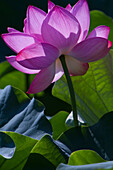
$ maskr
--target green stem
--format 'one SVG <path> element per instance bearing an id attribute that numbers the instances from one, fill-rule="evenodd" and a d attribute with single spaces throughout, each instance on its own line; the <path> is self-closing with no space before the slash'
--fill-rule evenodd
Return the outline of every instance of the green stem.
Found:
<path id="1" fill-rule="evenodd" d="M 26 75 L 26 91 L 28 91 L 29 87 L 29 75 L 28 74 L 24 74 Z M 29 94 L 27 94 L 28 96 L 29 98 Z"/>
<path id="2" fill-rule="evenodd" d="M 68 86 L 70 94 L 71 102 L 73 113 L 74 122 L 75 126 L 78 126 L 77 111 L 76 107 L 76 103 L 74 91 L 71 79 L 69 73 L 68 69 L 67 68 L 65 60 L 65 56 L 63 55 L 61 55 L 60 58 L 61 63 L 65 74 Z"/>

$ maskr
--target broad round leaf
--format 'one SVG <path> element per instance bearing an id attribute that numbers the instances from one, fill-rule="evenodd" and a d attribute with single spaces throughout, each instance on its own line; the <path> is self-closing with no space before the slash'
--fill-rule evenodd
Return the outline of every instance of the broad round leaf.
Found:
<path id="1" fill-rule="evenodd" d="M 113 110 L 113 104 L 112 106 L 113 96 L 113 70 L 112 66 L 113 60 L 113 50 L 111 50 L 109 54 L 105 57 L 102 59 L 95 62 L 93 62 L 89 64 L 89 68 L 87 72 L 84 76 L 76 76 L 72 77 L 72 81 L 75 93 L 77 105 L 77 108 L 81 117 L 89 125 L 95 124 L 104 114 Z M 56 82 L 54 86 L 52 91 L 53 95 L 57 97 L 70 104 L 71 104 L 68 87 L 67 84 L 65 77 L 63 76 L 60 80 Z"/>

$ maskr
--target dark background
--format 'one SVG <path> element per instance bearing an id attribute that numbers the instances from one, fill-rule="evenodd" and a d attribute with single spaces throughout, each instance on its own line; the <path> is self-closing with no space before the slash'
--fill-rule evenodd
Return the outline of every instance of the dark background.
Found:
<path id="1" fill-rule="evenodd" d="M 23 27 L 23 21 L 26 16 L 26 12 L 27 8 L 29 5 L 33 5 L 37 7 L 42 9 L 47 12 L 48 1 L 46 0 L 0 0 L 0 34 L 8 32 L 7 31 L 7 26 L 12 27 L 21 31 L 22 31 Z M 113 17 L 113 0 L 88 0 L 88 2 L 90 10 L 94 10 L 94 9 L 103 11 L 104 12 L 108 15 L 112 17 Z M 0 37 L 0 61 L 1 61 L 5 60 L 5 56 L 8 55 L 14 54 L 6 45 Z M 78 1 L 76 0 L 51 0 L 56 4 L 65 7 L 69 2 L 72 6 L 73 5 Z"/>

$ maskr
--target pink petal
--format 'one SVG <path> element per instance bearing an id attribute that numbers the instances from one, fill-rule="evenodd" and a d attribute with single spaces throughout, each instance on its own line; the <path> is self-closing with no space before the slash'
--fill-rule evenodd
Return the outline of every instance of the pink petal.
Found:
<path id="1" fill-rule="evenodd" d="M 69 11 L 69 13 L 72 9 L 72 6 L 69 4 L 68 4 L 65 9 Z"/>
<path id="2" fill-rule="evenodd" d="M 29 32 L 32 34 L 40 34 L 41 36 L 41 28 L 44 18 L 45 20 L 46 14 L 46 13 L 40 9 L 32 6 L 29 6 L 27 12 L 27 21 Z"/>
<path id="3" fill-rule="evenodd" d="M 15 32 L 19 33 L 21 32 L 13 28 L 9 27 L 7 29 L 9 33 L 15 33 Z"/>
<path id="4" fill-rule="evenodd" d="M 81 33 L 80 37 L 78 41 L 79 42 L 85 39 L 87 35 L 89 29 L 90 21 L 90 15 L 88 5 L 86 0 L 79 0 L 72 9 L 71 12 L 76 18 L 80 24 L 81 28 Z"/>
<path id="5" fill-rule="evenodd" d="M 43 42 L 43 39 L 41 35 L 39 34 L 32 33 L 32 37 L 34 37 L 36 42 Z M 30 34 L 28 26 L 28 22 L 26 17 L 24 20 L 24 28 L 23 29 L 24 33 Z"/>
<path id="6" fill-rule="evenodd" d="M 68 55 L 70 55 L 76 59 L 80 60 L 81 61 L 86 63 L 89 62 L 95 61 L 100 59 L 107 55 L 107 54 L 109 51 L 111 47 L 112 44 L 113 43 L 108 40 L 103 38 L 97 37 L 93 38 L 87 39 L 81 42 L 74 47 Z"/>
<path id="7" fill-rule="evenodd" d="M 67 67 L 71 76 L 84 75 L 87 71 L 89 67 L 89 64 L 88 63 L 84 63 L 70 56 L 65 56 L 66 60 Z"/>
<path id="8" fill-rule="evenodd" d="M 101 37 L 107 39 L 108 39 L 109 34 L 110 30 L 111 29 L 107 26 L 102 25 L 97 27 L 88 35 L 87 40 L 88 38 L 97 37 Z"/>
<path id="9" fill-rule="evenodd" d="M 56 81 L 61 78 L 64 73 L 61 63 L 59 59 L 60 58 L 58 58 L 55 63 L 55 76 L 52 82 L 52 83 Z"/>
<path id="10" fill-rule="evenodd" d="M 44 21 L 42 25 L 42 36 L 45 42 L 49 43 L 53 45 L 59 49 L 61 53 L 67 53 L 76 43 L 79 37 L 80 33 L 80 29 L 79 24 L 75 17 L 69 12 L 65 9 L 57 6 L 55 6 L 49 13 Z"/>
<path id="11" fill-rule="evenodd" d="M 35 74 L 39 72 L 41 70 L 35 70 L 29 69 L 25 67 L 24 67 L 17 62 L 16 60 L 16 56 L 8 56 L 10 57 L 6 57 L 7 61 L 16 69 L 24 73 L 31 74 Z"/>
<path id="12" fill-rule="evenodd" d="M 15 32 L 11 33 L 2 34 L 2 37 L 6 44 L 13 50 L 17 53 L 19 52 L 24 48 L 34 43 L 35 43 L 35 39 L 29 35 L 22 33 L 18 33 L 16 32 L 14 33 Z"/>
<path id="13" fill-rule="evenodd" d="M 42 36 L 43 35 L 36 34 L 32 34 L 32 35 L 34 38 L 36 43 L 38 43 L 41 42 L 39 43 L 44 42 Z"/>
<path id="14" fill-rule="evenodd" d="M 30 34 L 29 31 L 27 18 L 25 18 L 24 21 L 24 25 L 23 32 L 29 34 Z"/>
<path id="15" fill-rule="evenodd" d="M 37 43 L 39 44 L 34 44 L 24 49 L 17 55 L 16 60 L 17 61 L 23 66 L 27 68 L 32 69 L 38 70 L 43 69 L 46 67 L 47 67 L 53 63 L 59 56 L 59 52 L 57 48 L 49 44 L 43 43 Z"/>
<path id="16" fill-rule="evenodd" d="M 53 3 L 49 0 L 48 1 L 48 14 L 49 12 L 55 5 L 54 3 Z"/>
<path id="17" fill-rule="evenodd" d="M 54 77 L 55 71 L 55 67 L 54 62 L 53 64 L 49 66 L 49 67 L 42 70 L 38 73 L 31 84 L 31 85 L 27 93 L 34 93 L 32 94 L 40 92 L 46 89 L 51 83 Z"/>

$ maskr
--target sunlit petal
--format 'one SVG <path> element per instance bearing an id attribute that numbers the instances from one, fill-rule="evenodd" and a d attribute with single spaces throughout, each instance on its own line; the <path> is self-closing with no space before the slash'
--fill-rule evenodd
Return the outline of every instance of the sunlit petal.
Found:
<path id="1" fill-rule="evenodd" d="M 65 53 L 71 49 L 76 43 L 79 37 L 80 33 L 80 27 L 78 22 L 74 16 L 69 12 L 65 9 L 57 6 L 55 6 L 49 13 L 45 20 L 44 21 L 42 25 L 42 36 L 45 42 L 49 43 L 53 45 L 58 48 L 61 52 L 61 53 Z"/>
<path id="2" fill-rule="evenodd" d="M 71 11 L 71 12 L 76 18 L 80 24 L 81 28 L 81 32 L 78 42 L 79 42 L 85 39 L 89 30 L 90 20 L 90 15 L 88 6 L 87 1 L 88 0 L 79 0 L 74 6 Z"/>
<path id="3" fill-rule="evenodd" d="M 27 21 L 29 32 L 32 34 L 40 34 L 41 36 L 41 28 L 44 18 L 45 20 L 46 14 L 46 13 L 40 9 L 33 6 L 29 6 L 27 12 Z"/>
<path id="4" fill-rule="evenodd" d="M 72 9 L 72 6 L 69 4 L 68 4 L 65 9 L 69 11 L 69 13 Z"/>
<path id="5" fill-rule="evenodd" d="M 24 49 L 18 53 L 17 58 L 16 56 L 16 61 L 17 61 L 23 66 L 27 68 L 32 69 L 39 70 L 49 66 L 59 57 L 59 50 L 55 47 L 49 44 L 43 43 L 37 43 L 39 44 L 34 44 Z"/>
<path id="6" fill-rule="evenodd" d="M 48 13 L 55 5 L 55 4 L 49 0 L 48 1 Z"/>
<path id="7" fill-rule="evenodd" d="M 111 29 L 107 26 L 102 25 L 97 27 L 88 35 L 87 39 L 90 38 L 96 37 L 100 37 L 108 39 L 109 34 L 110 30 Z"/>
<path id="8" fill-rule="evenodd" d="M 10 33 L 2 34 L 2 37 L 3 39 L 9 47 L 17 53 L 19 52 L 24 48 L 30 45 L 35 43 L 35 39 L 31 36 L 23 33 L 13 32 L 14 33 Z"/>
<path id="9" fill-rule="evenodd" d="M 35 74 L 39 72 L 40 70 L 29 69 L 25 67 L 24 67 L 17 62 L 16 60 L 16 56 L 8 56 L 10 57 L 6 57 L 7 61 L 16 69 L 24 73 L 31 74 Z"/>
<path id="10" fill-rule="evenodd" d="M 15 33 L 15 32 L 19 33 L 21 32 L 13 28 L 9 27 L 7 29 L 9 33 Z"/>
<path id="11" fill-rule="evenodd" d="M 54 82 L 61 78 L 64 73 L 61 63 L 59 58 L 58 58 L 55 63 L 55 76 L 52 82 Z"/>
<path id="12" fill-rule="evenodd" d="M 42 70 L 38 73 L 32 82 L 30 87 L 27 93 L 37 93 L 42 91 L 48 87 L 51 83 L 54 77 L 55 73 L 55 63 L 53 63 L 53 64 L 49 66 L 49 67 Z"/>

